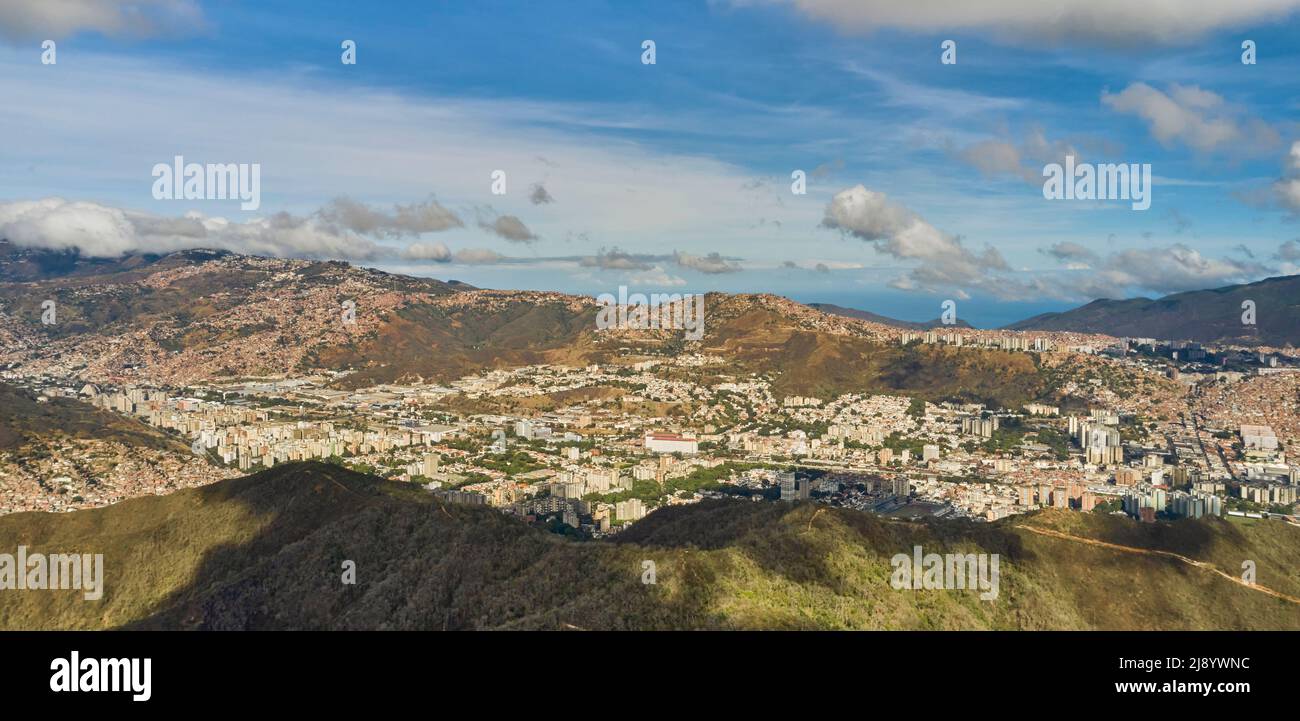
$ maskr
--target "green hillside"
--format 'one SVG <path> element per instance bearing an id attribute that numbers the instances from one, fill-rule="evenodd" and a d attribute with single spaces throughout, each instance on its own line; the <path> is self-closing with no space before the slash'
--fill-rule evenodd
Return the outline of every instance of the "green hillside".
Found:
<path id="1" fill-rule="evenodd" d="M 575 542 L 525 525 L 492 509 L 441 505 L 421 490 L 322 464 L 289 464 L 258 474 L 166 496 L 134 499 L 111 507 L 60 515 L 24 513 L 0 517 L 0 553 L 24 544 L 38 551 L 104 553 L 106 588 L 102 602 L 85 602 L 77 591 L 0 591 L 0 628 L 375 629 L 684 629 L 707 628 L 899 629 L 1300 628 L 1300 606 L 1167 556 L 1105 548 L 1027 530 L 1025 526 L 1142 549 L 1168 549 L 1236 576 L 1245 558 L 1257 562 L 1259 585 L 1300 598 L 1300 575 L 1293 560 L 1300 549 L 1300 530 L 1275 521 L 1241 525 L 1215 520 L 1140 525 L 1125 518 L 1051 511 L 987 525 L 958 522 L 907 523 L 819 505 L 718 501 L 661 509 L 611 542 Z M 983 552 L 1000 554 L 1000 594 L 995 601 L 980 601 L 975 591 L 894 590 L 889 583 L 892 555 L 910 552 L 914 544 L 930 552 Z M 356 562 L 357 584 L 341 583 L 343 561 Z M 656 563 L 656 584 L 642 584 L 643 560 Z"/>

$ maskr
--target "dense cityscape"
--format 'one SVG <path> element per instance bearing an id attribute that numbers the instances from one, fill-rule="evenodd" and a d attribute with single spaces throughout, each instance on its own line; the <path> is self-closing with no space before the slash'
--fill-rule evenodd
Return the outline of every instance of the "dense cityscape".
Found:
<path id="1" fill-rule="evenodd" d="M 192 453 L 130 449 L 102 441 L 71 441 L 81 446 L 41 458 L 0 455 L 0 512 L 75 510 L 212 482 L 291 461 L 318 459 L 420 486 L 447 503 L 486 505 L 560 532 L 588 538 L 612 534 L 661 507 L 719 497 L 754 502 L 808 499 L 900 518 L 944 517 L 991 521 L 1042 507 L 1123 513 L 1142 519 L 1269 514 L 1294 518 L 1300 467 L 1288 461 L 1287 450 L 1300 440 L 1300 367 L 1294 352 L 1234 349 L 1140 339 L 1091 339 L 1092 345 L 1063 345 L 1073 338 L 968 331 L 899 332 L 894 343 L 1000 348 L 1092 364 L 1103 374 L 1065 390 L 1096 401 L 1068 409 L 1032 402 L 1018 409 L 988 408 L 978 403 L 933 403 L 898 395 L 845 394 L 831 399 L 773 395 L 769 379 L 753 374 L 707 385 L 689 379 L 703 369 L 719 371 L 722 358 L 696 354 L 585 368 L 541 365 L 474 374 L 446 384 L 382 385 L 348 392 L 331 386 L 347 372 L 177 386 L 105 385 L 5 372 L 2 377 L 47 397 L 67 397 L 144 422 L 178 438 Z M 1113 383 L 1136 384 L 1141 394 L 1115 393 Z M 542 411 L 539 399 L 574 399 Z"/>

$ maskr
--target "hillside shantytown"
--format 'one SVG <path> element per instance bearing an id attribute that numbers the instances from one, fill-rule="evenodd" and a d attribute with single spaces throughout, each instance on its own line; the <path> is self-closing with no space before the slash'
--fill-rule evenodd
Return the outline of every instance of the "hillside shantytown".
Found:
<path id="1" fill-rule="evenodd" d="M 870 337 L 900 350 L 1030 357 L 1056 378 L 1056 392 L 1068 404 L 937 401 L 899 393 L 846 392 L 816 396 L 777 392 L 775 373 L 740 373 L 705 342 L 694 352 L 664 354 L 630 346 L 609 361 L 584 365 L 534 364 L 472 373 L 443 383 L 383 383 L 348 389 L 349 370 L 177 382 L 87 380 L 84 373 L 64 373 L 42 353 L 30 353 L 1 373 L 0 378 L 42 404 L 70 401 L 145 424 L 175 443 L 148 449 L 110 439 L 58 438 L 48 449 L 10 448 L 0 454 L 0 512 L 67 511 L 209 483 L 292 461 L 318 459 L 419 486 L 448 503 L 484 505 L 558 532 L 585 538 L 615 534 L 660 508 L 715 497 L 753 504 L 808 499 L 896 518 L 964 518 L 988 522 L 1043 507 L 1128 514 L 1137 519 L 1266 515 L 1294 523 L 1300 467 L 1287 453 L 1300 439 L 1300 358 L 1293 349 L 1251 348 L 1055 332 L 1023 332 L 941 328 L 919 333 L 824 314 L 778 300 L 808 326 Z"/>

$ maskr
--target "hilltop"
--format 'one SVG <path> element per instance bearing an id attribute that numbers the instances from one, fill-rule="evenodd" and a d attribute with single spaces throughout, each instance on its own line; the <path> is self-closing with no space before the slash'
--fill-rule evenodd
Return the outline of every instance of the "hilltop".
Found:
<path id="1" fill-rule="evenodd" d="M 939 318 L 924 322 L 917 322 L 900 320 L 863 310 L 825 303 L 808 303 L 810 307 L 825 313 L 857 319 L 888 326 L 912 330 L 927 330 L 937 328 L 974 328 L 964 320 L 959 319 L 950 326 L 946 326 Z"/>
<path id="2" fill-rule="evenodd" d="M 680 333 L 658 330 L 602 332 L 595 325 L 598 306 L 592 298 L 551 292 L 484 290 L 448 282 L 390 274 L 343 263 L 269 258 L 204 251 L 186 251 L 159 257 L 131 257 L 115 262 L 25 259 L 22 266 L 59 267 L 40 280 L 0 283 L 0 337 L 7 339 L 0 363 L 34 374 L 118 384 L 144 382 L 183 385 L 206 380 L 335 372 L 341 387 L 356 388 L 394 382 L 447 382 L 488 369 L 551 363 L 579 367 L 594 363 L 629 364 L 643 359 L 695 353 L 724 357 L 732 373 L 768 375 L 778 393 L 829 397 L 848 392 L 897 392 L 933 400 L 971 400 L 1011 407 L 1040 398 L 1051 399 L 1056 387 L 1035 357 L 989 349 L 902 348 L 897 343 L 899 329 L 866 320 L 829 314 L 775 295 L 708 293 L 704 338 L 686 342 Z M 48 299 L 56 301 L 57 323 L 41 323 L 41 303 Z"/>
<path id="3" fill-rule="evenodd" d="M 1147 337 L 1168 340 L 1188 340 L 1206 343 L 1237 343 L 1251 345 L 1283 346 L 1300 344 L 1300 275 L 1268 278 L 1254 283 L 1172 294 L 1157 299 L 1139 298 L 1120 300 L 1100 299 L 1066 312 L 1041 314 L 1007 326 L 1008 330 L 1036 330 L 1099 333 L 1122 337 Z M 1255 303 L 1255 325 L 1243 324 L 1243 304 L 1246 300 Z"/>
<path id="4" fill-rule="evenodd" d="M 0 628 L 369 629 L 693 629 L 697 628 L 1026 629 L 1300 628 L 1298 606 L 1167 556 L 1138 552 L 1147 549 L 1174 551 L 1236 576 L 1244 558 L 1257 562 L 1259 584 L 1300 597 L 1300 576 L 1292 560 L 1300 549 L 1300 529 L 1274 522 L 1240 525 L 1217 519 L 1143 525 L 1122 517 L 1047 511 L 985 525 L 955 521 L 905 522 L 809 503 L 713 501 L 661 509 L 611 541 L 576 542 L 523 524 L 491 508 L 443 505 L 421 490 L 321 463 L 296 463 L 212 485 L 70 514 L 21 513 L 0 517 L 0 548 L 104 553 L 106 581 L 103 601 L 86 603 L 76 591 L 0 593 Z M 899 591 L 889 585 L 891 557 L 918 544 L 928 552 L 979 552 L 1000 554 L 1000 592 L 995 601 L 980 601 L 975 591 Z M 1053 536 L 1049 532 L 1124 545 L 1124 552 Z M 357 584 L 342 584 L 343 561 L 355 561 Z M 642 584 L 643 560 L 656 563 L 656 584 Z"/>

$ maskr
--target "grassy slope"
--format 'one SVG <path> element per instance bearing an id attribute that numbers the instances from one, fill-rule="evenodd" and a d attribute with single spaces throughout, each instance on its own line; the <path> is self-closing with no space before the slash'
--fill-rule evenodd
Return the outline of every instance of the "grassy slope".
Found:
<path id="1" fill-rule="evenodd" d="M 1122 544 L 1172 549 L 1237 574 L 1243 558 L 1257 561 L 1260 584 L 1300 597 L 1300 576 L 1292 560 L 1300 546 L 1300 529 L 1273 522 L 1242 526 L 1216 520 L 1143 526 L 1118 518 L 1050 511 L 995 524 L 893 522 L 861 513 L 806 504 L 715 502 L 661 510 L 611 542 L 577 543 L 535 530 L 488 508 L 443 507 L 418 490 L 321 464 L 294 464 L 219 484 L 72 514 L 16 514 L 0 518 L 0 551 L 12 553 L 18 543 L 52 551 L 105 553 L 107 591 L 101 603 L 84 602 L 76 592 L 0 592 L 0 628 L 398 628 L 402 629 L 529 628 L 1300 628 L 1300 608 L 1170 559 L 1119 552 L 1029 533 L 1016 525 L 1030 524 Z M 972 591 L 896 591 L 889 586 L 890 557 L 915 545 L 935 551 L 982 551 L 1001 554 L 1001 594 L 995 602 L 981 602 Z M 356 561 L 358 584 L 346 587 L 339 580 L 343 559 Z M 640 584 L 643 559 L 657 564 L 657 584 Z"/>

